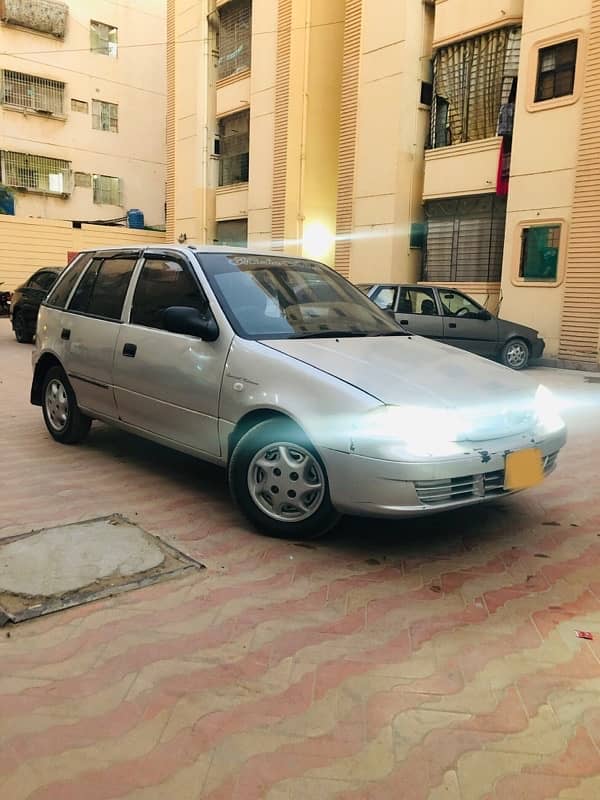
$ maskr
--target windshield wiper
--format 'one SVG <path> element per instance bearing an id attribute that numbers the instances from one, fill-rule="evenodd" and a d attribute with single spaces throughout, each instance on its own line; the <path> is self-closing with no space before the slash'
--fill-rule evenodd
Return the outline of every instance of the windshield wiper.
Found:
<path id="1" fill-rule="evenodd" d="M 367 337 L 372 334 L 361 331 L 348 331 L 322 330 L 322 331 L 299 333 L 295 333 L 286 338 L 295 339 L 328 338 L 338 338 L 361 337 Z"/>
<path id="2" fill-rule="evenodd" d="M 334 331 L 329 330 L 303 333 L 295 333 L 286 338 L 296 339 L 331 338 L 360 338 L 390 336 L 410 336 L 411 334 L 402 330 L 397 331 L 381 332 L 349 331 Z"/>

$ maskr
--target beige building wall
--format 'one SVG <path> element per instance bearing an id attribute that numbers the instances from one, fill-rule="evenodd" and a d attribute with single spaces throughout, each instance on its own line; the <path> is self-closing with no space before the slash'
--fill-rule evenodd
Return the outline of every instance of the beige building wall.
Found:
<path id="1" fill-rule="evenodd" d="M 564 299 L 565 279 L 568 269 L 567 256 L 572 218 L 572 210 L 583 106 L 583 77 L 586 67 L 592 0 L 554 0 L 550 3 L 527 0 L 524 5 L 522 51 L 516 109 L 502 284 L 502 316 L 524 322 L 537 328 L 546 341 L 546 355 L 558 356 Z M 569 38 L 581 35 L 581 43 L 578 54 L 578 74 L 575 94 L 558 103 L 533 104 L 533 95 L 540 44 Z M 545 223 L 562 225 L 559 259 L 558 281 L 544 285 L 519 279 L 521 232 L 524 225 Z"/>
<path id="2" fill-rule="evenodd" d="M 65 197 L 26 191 L 16 191 L 16 215 L 61 219 L 94 220 L 120 217 L 127 209 L 138 208 L 144 212 L 146 225 L 164 224 L 166 76 L 165 72 L 166 0 L 123 0 L 117 3 L 106 0 L 69 0 L 66 34 L 62 39 L 0 22 L 0 68 L 65 83 L 65 114 L 63 118 L 38 113 L 10 110 L 0 103 L 0 149 L 70 161 L 72 171 L 120 178 L 122 183 L 122 205 L 95 204 L 91 187 L 74 187 L 71 194 Z M 90 52 L 90 23 L 91 19 L 118 28 L 118 57 Z M 100 100 L 118 105 L 118 134 L 92 128 L 92 100 Z M 72 99 L 88 103 L 88 113 L 71 110 Z"/>
<path id="3" fill-rule="evenodd" d="M 496 196 L 503 138 L 496 135 L 495 117 L 487 122 L 485 137 L 430 148 L 430 107 L 421 103 L 421 88 L 432 80 L 431 59 L 438 50 L 502 29 L 522 28 L 505 234 L 502 226 L 489 228 L 490 258 L 480 280 L 472 267 L 462 270 L 463 280 L 437 280 L 464 291 L 504 317 L 537 328 L 547 343 L 546 355 L 587 362 L 598 360 L 597 332 L 600 327 L 600 277 L 595 265 L 599 187 L 594 183 L 600 152 L 595 117 L 600 99 L 600 75 L 588 54 L 600 47 L 600 0 L 438 0 L 431 2 L 390 3 L 386 0 L 255 0 L 252 4 L 252 57 L 246 68 L 220 81 L 217 74 L 219 14 L 240 0 L 168 0 L 171 37 L 169 48 L 174 99 L 168 129 L 174 152 L 170 235 L 212 243 L 225 222 L 247 221 L 248 241 L 265 248 L 321 258 L 355 282 L 409 282 L 423 278 L 423 254 L 410 230 L 443 203 L 464 207 L 472 203 L 488 204 Z M 576 80 L 573 96 L 533 103 L 540 48 L 573 38 L 578 40 Z M 249 111 L 249 181 L 219 187 L 219 157 L 212 147 L 221 119 L 245 109 Z M 561 225 L 557 280 L 550 283 L 520 279 L 522 229 L 540 224 Z M 453 248 L 462 234 L 461 220 L 456 217 Z"/>
<path id="4" fill-rule="evenodd" d="M 68 253 L 97 247 L 160 244 L 165 243 L 165 234 L 161 232 L 134 230 L 118 226 L 84 225 L 75 229 L 70 221 L 39 219 L 22 217 L 0 216 L 0 279 L 3 290 L 12 291 L 38 269 L 47 266 L 66 266 Z"/>
<path id="5" fill-rule="evenodd" d="M 429 107 L 420 104 L 421 80 L 429 81 L 433 9 L 424 3 L 388 3 L 383 0 L 363 0 L 359 85 L 357 101 L 357 125 L 356 158 L 353 201 L 353 234 L 350 276 L 355 282 L 382 281 L 413 281 L 420 277 L 421 252 L 409 248 L 410 224 L 422 220 L 422 205 L 424 150 L 429 121 Z"/>

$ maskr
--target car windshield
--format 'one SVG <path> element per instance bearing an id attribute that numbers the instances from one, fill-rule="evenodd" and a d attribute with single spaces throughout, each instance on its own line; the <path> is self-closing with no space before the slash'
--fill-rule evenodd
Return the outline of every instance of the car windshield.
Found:
<path id="1" fill-rule="evenodd" d="M 302 259 L 253 255 L 199 254 L 198 259 L 216 296 L 237 334 L 248 339 L 314 338 L 406 335 L 399 326 L 356 288 L 334 271 L 318 263 Z"/>

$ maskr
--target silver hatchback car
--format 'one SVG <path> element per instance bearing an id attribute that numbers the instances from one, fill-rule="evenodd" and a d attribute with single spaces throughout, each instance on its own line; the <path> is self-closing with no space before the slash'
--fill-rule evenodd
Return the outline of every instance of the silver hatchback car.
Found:
<path id="1" fill-rule="evenodd" d="M 548 391 L 509 369 L 406 332 L 357 289 L 328 267 L 305 259 L 235 249 L 172 246 L 97 250 L 80 254 L 60 278 L 39 311 L 31 402 L 42 407 L 47 428 L 57 442 L 72 443 L 83 440 L 95 418 L 227 468 L 232 496 L 249 519 L 264 531 L 276 536 L 313 537 L 327 532 L 343 513 L 385 517 L 413 516 L 478 503 L 538 484 L 552 470 L 566 438 L 565 427 Z"/>

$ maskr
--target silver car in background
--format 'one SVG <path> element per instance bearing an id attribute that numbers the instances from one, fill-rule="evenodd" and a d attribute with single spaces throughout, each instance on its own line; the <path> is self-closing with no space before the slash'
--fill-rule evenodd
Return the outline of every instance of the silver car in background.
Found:
<path id="1" fill-rule="evenodd" d="M 84 439 L 94 418 L 227 468 L 232 496 L 249 519 L 267 534 L 300 538 L 322 535 L 345 513 L 381 517 L 413 516 L 475 504 L 538 484 L 553 468 L 566 439 L 565 428 L 548 391 L 506 368 L 406 332 L 357 289 L 328 267 L 305 259 L 233 249 L 172 246 L 98 250 L 82 253 L 65 271 L 39 311 L 31 401 L 41 407 L 49 433 L 60 443 L 75 443 Z"/>

